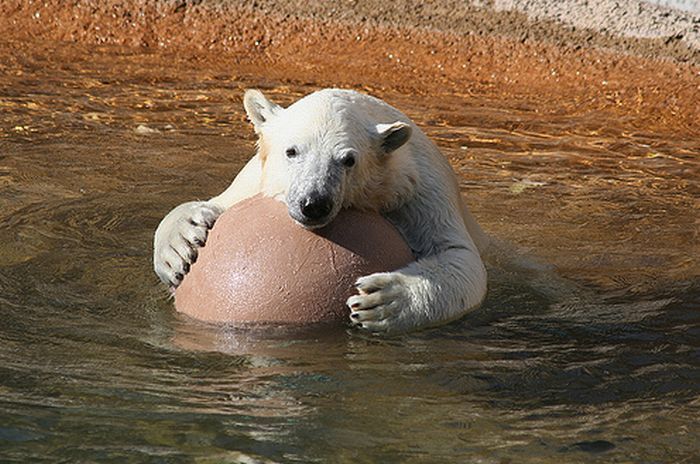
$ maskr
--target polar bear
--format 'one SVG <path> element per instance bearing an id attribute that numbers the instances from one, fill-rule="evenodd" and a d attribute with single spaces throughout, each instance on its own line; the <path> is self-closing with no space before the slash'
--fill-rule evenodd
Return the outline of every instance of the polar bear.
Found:
<path id="1" fill-rule="evenodd" d="M 157 227 L 154 240 L 154 268 L 161 280 L 174 288 L 180 283 L 207 237 L 207 232 L 220 213 L 240 201 L 261 193 L 284 201 L 291 217 L 304 228 L 318 228 L 330 223 L 342 208 L 354 208 L 379 212 L 401 232 L 417 260 L 400 270 L 357 277 L 357 293 L 348 299 L 350 322 L 358 328 L 373 332 L 399 333 L 441 324 L 458 318 L 479 305 L 486 294 L 487 276 L 479 251 L 487 245 L 488 239 L 463 202 L 454 171 L 433 142 L 405 115 L 380 99 L 350 90 L 326 89 L 308 95 L 286 108 L 273 103 L 257 90 L 247 90 L 243 105 L 258 137 L 257 152 L 225 191 L 211 200 L 184 203 L 170 212 Z"/>

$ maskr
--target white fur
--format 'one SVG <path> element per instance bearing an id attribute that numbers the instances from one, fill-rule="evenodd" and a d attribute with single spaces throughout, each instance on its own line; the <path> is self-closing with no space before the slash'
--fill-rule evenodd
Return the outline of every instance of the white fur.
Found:
<path id="1" fill-rule="evenodd" d="M 192 253 L 180 250 L 180 239 L 194 236 L 190 229 L 202 226 L 190 219 L 202 210 L 215 215 L 241 200 L 260 193 L 286 200 L 292 218 L 299 218 L 297 204 L 313 193 L 322 193 L 333 200 L 334 209 L 326 221 L 331 221 L 339 209 L 349 207 L 378 211 L 398 228 L 416 256 L 415 262 L 397 271 L 360 277 L 357 282 L 358 293 L 348 300 L 351 322 L 363 329 L 375 332 L 402 332 L 440 324 L 457 318 L 479 305 L 486 293 L 487 276 L 477 247 L 487 247 L 488 240 L 463 203 L 454 172 L 437 148 L 414 123 L 403 114 L 383 101 L 354 91 L 327 89 L 309 95 L 285 109 L 269 101 L 259 91 L 247 91 L 244 102 L 246 110 L 260 137 L 258 151 L 225 192 L 207 202 L 182 205 L 167 215 L 156 231 L 154 257 L 155 269 L 161 279 L 173 286 L 177 285 L 198 247 L 197 243 L 188 242 Z M 357 158 L 354 167 L 343 167 L 341 161 L 348 153 Z M 298 155 L 293 158 L 285 155 L 291 146 Z"/>

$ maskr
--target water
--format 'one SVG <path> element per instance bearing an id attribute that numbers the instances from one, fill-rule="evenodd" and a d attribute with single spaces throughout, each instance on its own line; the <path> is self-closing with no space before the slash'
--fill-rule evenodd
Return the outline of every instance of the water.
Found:
<path id="1" fill-rule="evenodd" d="M 244 88 L 257 85 L 285 104 L 314 89 L 234 75 L 231 70 L 136 51 L 40 45 L 27 52 L 26 44 L 8 43 L 0 51 L 0 462 L 520 462 L 696 462 L 700 453 L 697 419 L 700 412 L 698 192 L 700 141 L 695 137 L 640 128 L 612 114 L 578 114 L 572 106 L 543 115 L 536 101 L 497 102 L 454 96 L 431 97 L 378 93 L 411 115 L 438 142 L 459 172 L 472 209 L 488 231 L 558 267 L 562 279 L 550 282 L 512 274 L 492 264 L 489 297 L 480 310 L 447 327 L 389 339 L 364 336 L 348 330 L 265 333 L 208 327 L 176 315 L 151 269 L 151 238 L 158 221 L 175 204 L 220 193 L 252 153 L 254 140 L 239 103 Z"/>

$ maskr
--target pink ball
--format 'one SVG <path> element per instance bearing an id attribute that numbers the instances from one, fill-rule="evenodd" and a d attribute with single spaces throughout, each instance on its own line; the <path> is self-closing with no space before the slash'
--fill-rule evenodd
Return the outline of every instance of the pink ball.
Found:
<path id="1" fill-rule="evenodd" d="M 353 210 L 342 210 L 330 225 L 313 231 L 305 229 L 289 218 L 286 205 L 274 199 L 258 196 L 236 204 L 220 216 L 209 234 L 206 246 L 200 249 L 198 258 L 175 293 L 175 306 L 177 310 L 199 320 L 223 323 L 268 323 L 305 324 L 346 320 L 349 314 L 345 302 L 355 291 L 354 284 L 357 278 L 376 272 L 394 271 L 410 263 L 415 259 L 400 233 L 380 214 Z"/>

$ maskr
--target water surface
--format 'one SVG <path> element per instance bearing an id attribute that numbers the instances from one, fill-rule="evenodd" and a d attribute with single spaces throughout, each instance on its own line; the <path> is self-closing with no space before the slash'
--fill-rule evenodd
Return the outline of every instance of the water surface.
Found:
<path id="1" fill-rule="evenodd" d="M 700 412 L 698 192 L 700 143 L 697 137 L 641 130 L 608 113 L 577 115 L 566 101 L 559 112 L 542 114 L 536 101 L 491 102 L 474 97 L 378 94 L 413 117 L 438 143 L 459 173 L 469 204 L 487 231 L 557 267 L 559 277 L 550 280 L 519 275 L 491 263 L 489 296 L 481 309 L 446 327 L 394 338 L 367 337 L 347 329 L 261 332 L 212 328 L 176 315 L 151 269 L 151 238 L 158 221 L 178 202 L 209 197 L 223 190 L 253 152 L 254 138 L 240 104 L 244 87 L 259 86 L 284 104 L 316 89 L 236 75 L 234 70 L 131 50 L 50 45 L 27 50 L 24 43 L 0 45 L 0 459 L 4 462 L 436 462 L 694 462 L 700 452 L 697 419 Z"/>

